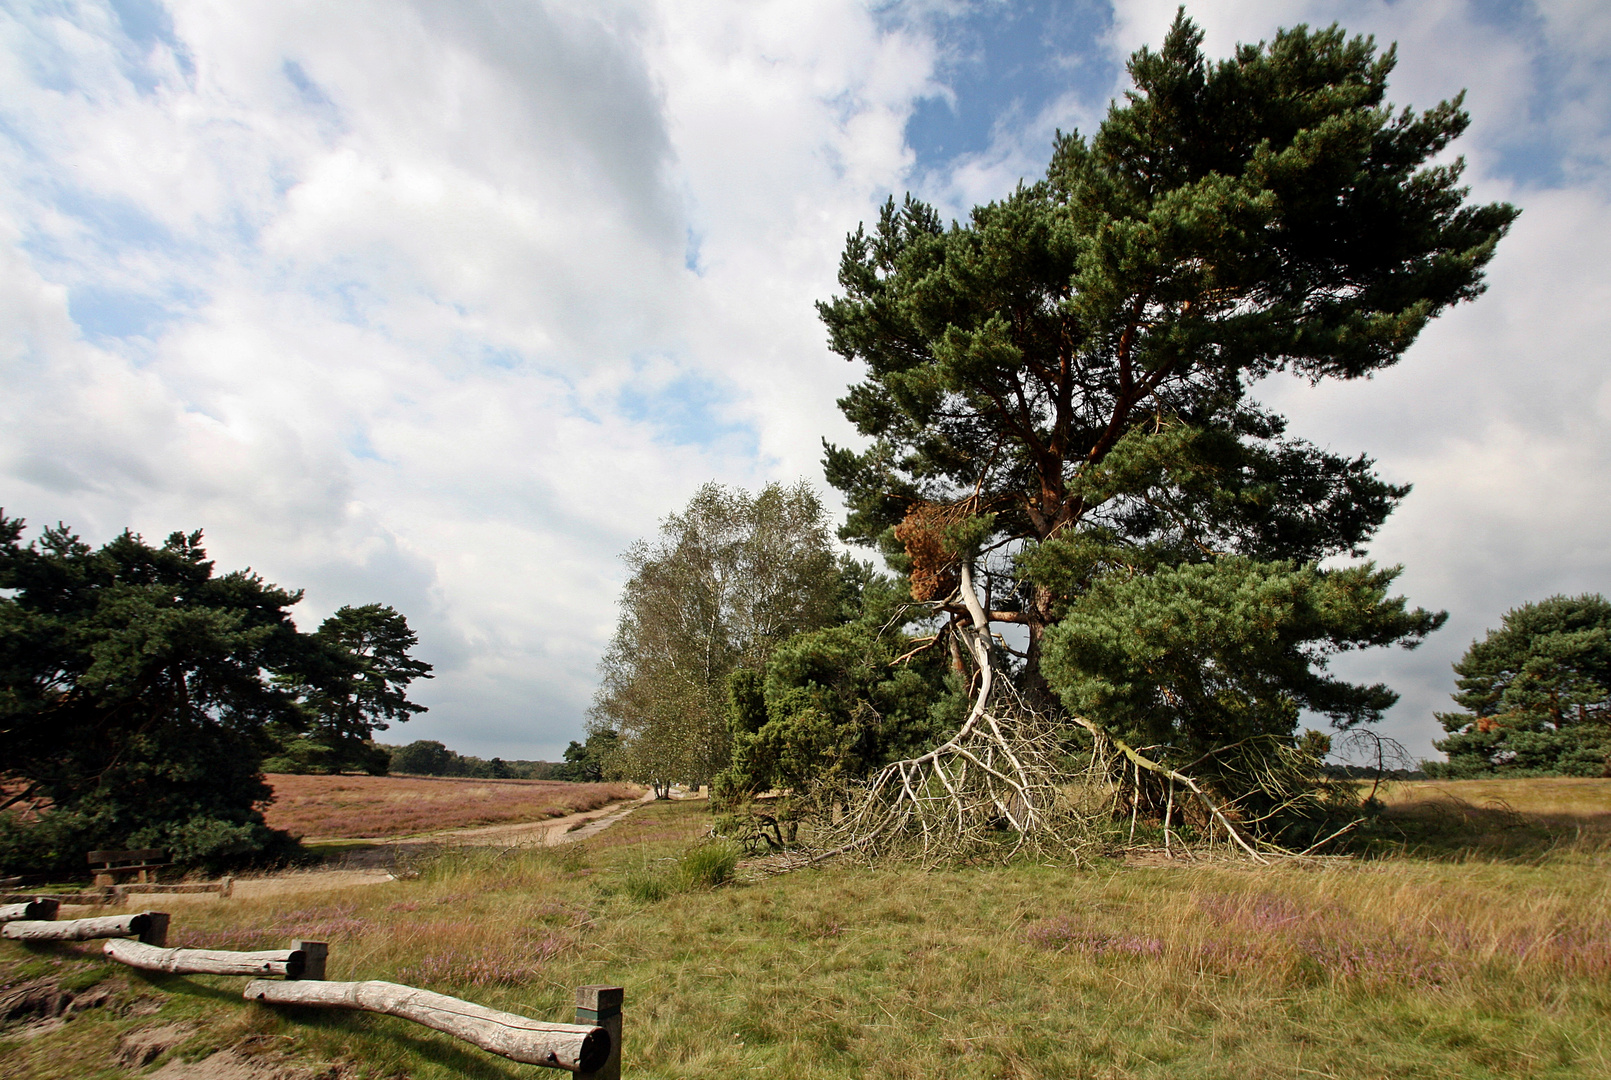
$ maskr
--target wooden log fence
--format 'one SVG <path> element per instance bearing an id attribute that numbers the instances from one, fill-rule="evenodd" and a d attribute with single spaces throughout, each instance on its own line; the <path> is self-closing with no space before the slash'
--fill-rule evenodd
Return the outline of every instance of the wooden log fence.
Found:
<path id="1" fill-rule="evenodd" d="M 105 956 L 132 967 L 175 974 L 205 974 L 235 976 L 254 976 L 274 975 L 293 980 L 301 978 L 306 970 L 306 953 L 298 949 L 249 952 L 172 948 L 162 948 L 124 939 L 112 939 L 101 948 Z"/>
<path id="2" fill-rule="evenodd" d="M 608 1064 L 617 1045 L 607 1029 L 599 1025 L 547 1023 L 488 1008 L 444 995 L 384 981 L 344 982 L 276 982 L 254 979 L 244 990 L 245 999 L 266 1004 L 346 1009 L 393 1015 L 454 1036 L 497 1055 L 523 1063 L 563 1069 L 589 1077 L 602 1077 L 600 1070 Z"/>
<path id="3" fill-rule="evenodd" d="M 54 921 L 59 908 L 59 902 L 53 899 L 44 899 L 34 899 L 16 903 L 0 904 L 0 923 L 19 921 Z"/>
<path id="4" fill-rule="evenodd" d="M 0 937 L 26 941 L 75 941 L 134 936 L 147 945 L 165 946 L 169 914 L 149 911 L 134 914 L 59 921 L 21 920 L 0 923 Z"/>
<path id="5" fill-rule="evenodd" d="M 9 904 L 46 900 L 52 900 L 61 905 L 83 905 L 96 906 L 120 903 L 124 897 L 112 888 L 99 888 L 82 892 L 48 893 L 37 892 L 11 893 L 0 895 L 0 903 Z"/>
<path id="6" fill-rule="evenodd" d="M 244 999 L 265 1004 L 348 1009 L 393 1015 L 456 1037 L 487 1051 L 518 1062 L 569 1071 L 586 1080 L 620 1080 L 623 988 L 615 986 L 585 986 L 577 989 L 575 1024 L 547 1023 L 424 990 L 383 981 L 324 982 L 328 943 L 298 939 L 291 949 L 245 952 L 165 947 L 170 915 L 152 911 L 128 915 L 57 921 L 55 900 L 35 900 L 0 906 L 0 937 L 33 942 L 107 939 L 101 950 L 106 957 L 137 969 L 170 973 L 253 977 L 244 990 Z M 285 982 L 265 981 L 264 975 L 281 975 Z"/>

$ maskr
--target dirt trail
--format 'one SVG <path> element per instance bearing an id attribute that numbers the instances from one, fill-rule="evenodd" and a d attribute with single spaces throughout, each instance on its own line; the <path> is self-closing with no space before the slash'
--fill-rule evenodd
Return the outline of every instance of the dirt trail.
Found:
<path id="1" fill-rule="evenodd" d="M 552 846 L 585 839 L 602 831 L 654 797 L 650 792 L 637 799 L 608 804 L 601 809 L 530 822 L 452 829 L 412 834 L 404 837 L 356 838 L 351 839 L 382 846 L 455 843 L 460 844 L 510 846 Z M 352 842 L 337 840 L 322 840 L 317 843 Z"/>
<path id="2" fill-rule="evenodd" d="M 321 841 L 309 846 L 337 843 L 361 843 L 366 846 L 342 854 L 325 868 L 283 871 L 260 876 L 236 878 L 231 896 L 246 899 L 373 885 L 395 880 L 397 867 L 411 856 L 422 855 L 449 845 L 516 847 L 554 846 L 585 840 L 604 831 L 653 798 L 652 791 L 639 799 L 610 804 L 601 809 L 531 822 L 448 830 L 398 837 Z M 136 906 L 221 902 L 217 894 L 145 894 L 131 892 L 129 905 Z"/>

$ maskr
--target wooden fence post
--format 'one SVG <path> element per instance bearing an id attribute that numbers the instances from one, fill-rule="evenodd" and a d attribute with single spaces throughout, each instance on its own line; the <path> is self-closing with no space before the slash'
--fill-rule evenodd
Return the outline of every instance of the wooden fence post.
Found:
<path id="1" fill-rule="evenodd" d="M 166 947 L 170 917 L 169 913 L 157 912 L 145 912 L 146 922 L 143 928 L 139 931 L 138 940 L 144 944 L 159 947 Z"/>
<path id="2" fill-rule="evenodd" d="M 577 1073 L 578 1078 L 593 1080 L 620 1080 L 622 1055 L 622 1010 L 624 989 L 618 986 L 588 985 L 576 989 L 576 1023 L 603 1027 L 610 1036 L 610 1053 L 603 1066 L 590 1073 Z"/>
<path id="3" fill-rule="evenodd" d="M 292 949 L 304 953 L 306 958 L 299 979 L 321 981 L 325 979 L 328 944 L 320 941 L 297 940 L 292 942 Z"/>

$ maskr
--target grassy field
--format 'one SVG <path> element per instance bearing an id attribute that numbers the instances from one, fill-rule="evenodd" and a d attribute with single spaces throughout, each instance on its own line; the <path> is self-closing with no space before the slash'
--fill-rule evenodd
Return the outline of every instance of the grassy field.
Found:
<path id="1" fill-rule="evenodd" d="M 1563 846 L 1592 848 L 1611 846 L 1611 778 L 1535 778 L 1397 782 L 1379 787 L 1377 797 L 1389 807 L 1376 834 L 1379 841 L 1389 847 L 1397 846 L 1402 853 L 1444 857 L 1462 854 L 1485 857 L 1520 858 L 1537 857 Z"/>
<path id="2" fill-rule="evenodd" d="M 175 904 L 175 944 L 277 948 L 294 935 L 331 941 L 331 978 L 391 978 L 541 1018 L 568 1019 L 573 986 L 602 981 L 626 986 L 627 1077 L 975 1078 L 1605 1077 L 1611 1074 L 1611 857 L 1603 834 L 1554 825 L 1602 796 L 1508 796 L 1509 829 L 1527 839 L 1493 844 L 1486 820 L 1472 842 L 1431 829 L 1419 815 L 1443 796 L 1395 788 L 1384 828 L 1414 837 L 1365 857 L 1260 868 L 1233 862 L 1128 866 L 1117 860 L 1082 869 L 1027 865 L 936 872 L 836 867 L 699 888 L 677 872 L 709 820 L 702 803 L 655 803 L 585 844 L 538 850 L 457 849 L 420 866 L 419 877 L 312 897 Z M 240 979 L 145 977 L 101 964 L 90 946 L 28 949 L 0 947 L 0 986 L 43 980 L 107 1000 L 56 1029 L 16 1024 L 0 1035 L 0 1075 L 20 1078 L 129 1076 L 114 1060 L 122 1036 L 165 1025 L 192 1032 L 150 1067 L 222 1051 L 304 1063 L 326 1077 L 527 1078 L 537 1073 L 388 1017 L 276 1012 L 239 1001 Z"/>
<path id="3" fill-rule="evenodd" d="M 269 825 L 312 839 L 400 836 L 426 831 L 535 821 L 593 810 L 611 801 L 636 797 L 638 790 L 621 784 L 574 784 L 551 781 L 493 780 L 400 776 L 331 776 L 271 774 L 268 778 L 276 797 L 266 814 Z"/>

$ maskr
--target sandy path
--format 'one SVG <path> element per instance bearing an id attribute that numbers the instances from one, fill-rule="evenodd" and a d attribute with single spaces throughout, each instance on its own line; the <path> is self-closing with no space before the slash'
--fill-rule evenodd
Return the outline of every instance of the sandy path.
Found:
<path id="1" fill-rule="evenodd" d="M 602 831 L 654 797 L 650 791 L 641 798 L 608 804 L 600 809 L 537 821 L 455 829 L 393 837 L 352 839 L 385 846 L 452 843 L 478 845 L 517 846 L 552 846 L 585 839 Z M 317 843 L 329 843 L 334 841 L 321 840 Z"/>
<path id="2" fill-rule="evenodd" d="M 393 871 L 400 858 L 452 844 L 510 847 L 554 846 L 588 839 L 607 829 L 653 798 L 652 791 L 640 799 L 614 803 L 601 809 L 533 822 L 448 830 L 402 837 L 356 838 L 345 842 L 362 842 L 370 846 L 345 856 L 336 868 L 284 871 L 256 877 L 236 877 L 231 897 L 245 899 L 336 890 L 397 880 Z M 128 905 L 137 908 L 159 904 L 217 903 L 221 899 L 215 894 L 143 894 L 131 891 Z"/>

